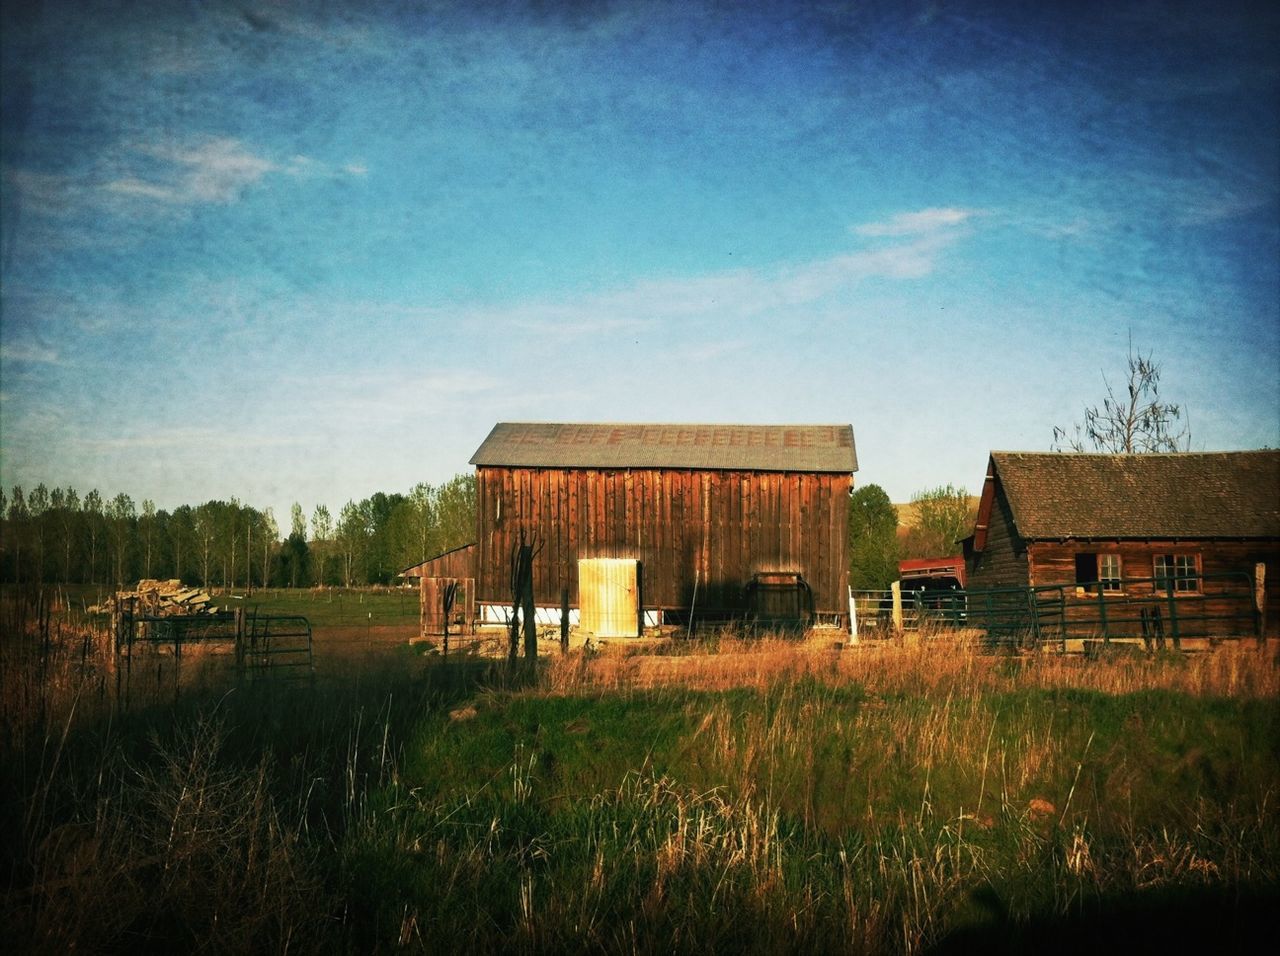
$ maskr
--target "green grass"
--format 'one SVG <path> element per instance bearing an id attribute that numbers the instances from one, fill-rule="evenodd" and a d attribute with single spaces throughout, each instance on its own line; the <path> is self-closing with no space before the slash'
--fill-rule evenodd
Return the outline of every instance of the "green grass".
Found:
<path id="1" fill-rule="evenodd" d="M 953 947 L 1066 951 L 1103 925 L 1113 943 L 1134 927 L 1170 948 L 1223 943 L 1262 920 L 1280 895 L 1280 721 L 1273 660 L 1257 651 L 1230 648 L 1216 657 L 1082 662 L 1029 659 L 1022 665 L 946 648 L 814 658 L 791 644 L 776 645 L 766 678 L 701 689 L 670 682 L 648 689 L 619 682 L 633 662 L 605 655 L 550 659 L 535 686 L 502 688 L 490 667 L 408 669 L 402 656 L 309 688 L 227 687 L 122 711 L 103 681 L 76 684 L 75 655 L 52 668 L 57 641 L 25 644 L 4 641 L 6 729 L 0 754 L 0 825 L 10 837 L 0 855 L 8 881 L 3 903 L 5 951 L 381 952 L 922 952 Z M 691 674 L 743 651 L 726 640 L 724 657 L 677 660 Z M 13 681 L 27 667 L 41 682 Z"/>
<path id="2" fill-rule="evenodd" d="M 305 615 L 313 627 L 380 626 L 417 626 L 419 622 L 419 595 L 415 589 L 259 589 L 250 594 L 237 590 L 240 599 L 217 595 L 214 603 L 229 609 L 240 607 L 257 610 L 259 614 Z"/>
<path id="3" fill-rule="evenodd" d="M 684 948 L 707 933 L 721 947 L 773 951 L 919 948 L 961 928 L 1040 915 L 1070 916 L 1117 895 L 1235 885 L 1276 887 L 1280 835 L 1274 818 L 1280 727 L 1273 702 L 1194 698 L 1160 692 L 1116 696 L 1091 692 L 1030 690 L 967 701 L 908 696 L 871 700 L 857 688 L 831 688 L 806 680 L 754 692 L 650 692 L 626 698 L 487 696 L 465 722 L 433 714 L 407 749 L 400 787 L 387 800 L 380 823 L 345 859 L 381 934 L 413 913 L 417 928 L 466 949 L 520 940 L 533 948 Z M 522 886 L 536 916 L 528 927 L 520 922 Z M 460 897 L 440 896 L 440 884 L 460 887 Z M 664 885 L 661 907 L 650 903 L 654 885 Z M 458 906 L 469 916 L 449 931 Z"/>

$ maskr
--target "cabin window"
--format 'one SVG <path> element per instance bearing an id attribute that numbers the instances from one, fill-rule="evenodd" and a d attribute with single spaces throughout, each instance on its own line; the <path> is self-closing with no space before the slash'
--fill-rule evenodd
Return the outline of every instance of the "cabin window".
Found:
<path id="1" fill-rule="evenodd" d="M 1106 592 L 1121 592 L 1121 560 L 1118 554 L 1100 554 L 1093 552 L 1082 552 L 1075 555 L 1075 583 L 1078 589 L 1095 593 L 1099 586 Z"/>
<path id="2" fill-rule="evenodd" d="M 1098 558 L 1098 577 L 1104 591 L 1109 592 L 1118 592 L 1122 591 L 1121 578 L 1121 560 L 1118 554 L 1100 554 Z"/>
<path id="3" fill-rule="evenodd" d="M 1155 590 L 1165 592 L 1194 592 L 1198 590 L 1197 560 L 1194 554 L 1159 554 L 1154 557 Z"/>

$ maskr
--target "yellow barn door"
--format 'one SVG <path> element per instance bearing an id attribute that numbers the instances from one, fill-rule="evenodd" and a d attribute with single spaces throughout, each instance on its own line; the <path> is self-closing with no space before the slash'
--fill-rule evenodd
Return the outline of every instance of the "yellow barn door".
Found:
<path id="1" fill-rule="evenodd" d="M 639 637 L 639 596 L 637 584 L 637 561 L 633 559 L 596 558 L 578 560 L 580 624 L 582 629 L 600 637 Z"/>

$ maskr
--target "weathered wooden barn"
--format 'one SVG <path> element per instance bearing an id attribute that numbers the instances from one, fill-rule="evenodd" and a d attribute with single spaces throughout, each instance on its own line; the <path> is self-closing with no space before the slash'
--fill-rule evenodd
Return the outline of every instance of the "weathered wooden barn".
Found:
<path id="1" fill-rule="evenodd" d="M 974 533 L 964 544 L 969 589 L 1059 587 L 1068 599 L 1084 599 L 1105 606 L 1109 599 L 1130 598 L 1151 604 L 1138 610 L 1157 621 L 1182 608 L 1210 634 L 1239 628 L 1258 603 L 1272 632 L 1280 620 L 1280 451 L 1124 455 L 996 452 L 991 453 Z"/>
<path id="2" fill-rule="evenodd" d="M 540 612 L 556 613 L 565 587 L 574 610 L 615 601 L 611 594 L 625 592 L 636 623 L 688 620 L 691 610 L 700 619 L 739 616 L 802 593 L 810 618 L 838 622 L 847 619 L 847 503 L 857 462 L 851 425 L 787 426 L 498 423 L 470 461 L 477 469 L 476 597 L 482 608 L 496 614 L 511 604 L 511 553 L 523 538 L 537 548 L 533 568 L 534 601 Z M 623 621 L 620 631 L 633 634 L 636 628 Z M 597 583 L 584 590 L 584 576 Z"/>
<path id="3" fill-rule="evenodd" d="M 445 589 L 452 585 L 456 586 L 453 604 L 448 615 L 449 627 L 470 628 L 475 622 L 475 602 L 474 559 L 476 547 L 473 542 L 444 552 L 401 571 L 398 576 L 418 585 L 420 593 L 420 636 L 426 636 L 442 633 L 446 624 L 443 597 Z"/>

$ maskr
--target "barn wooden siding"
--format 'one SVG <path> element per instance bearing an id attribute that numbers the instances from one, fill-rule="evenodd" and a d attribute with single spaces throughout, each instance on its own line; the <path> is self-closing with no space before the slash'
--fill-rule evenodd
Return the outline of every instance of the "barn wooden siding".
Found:
<path id="1" fill-rule="evenodd" d="M 1280 574 L 1280 541 L 1179 540 L 1127 541 L 1070 540 L 1059 542 L 1032 542 L 1028 544 L 1029 583 L 1033 585 L 1075 585 L 1075 556 L 1080 553 L 1119 554 L 1122 579 L 1150 579 L 1154 577 L 1154 557 L 1159 554 L 1194 554 L 1198 556 L 1200 574 L 1206 576 L 1196 594 L 1204 596 L 1202 613 L 1217 617 L 1240 615 L 1243 594 L 1251 594 L 1256 565 L 1262 562 L 1266 567 L 1267 631 L 1274 634 L 1280 626 L 1280 588 L 1275 575 Z M 1156 593 L 1153 582 L 1132 582 L 1125 580 L 1122 592 L 1127 596 L 1168 600 L 1165 592 Z M 1247 582 L 1213 576 L 1235 572 L 1247 578 Z M 1198 596 L 1174 593 L 1176 601 L 1201 600 Z M 1213 632 L 1225 634 L 1225 624 L 1216 626 Z"/>
<path id="2" fill-rule="evenodd" d="M 420 638 L 442 634 L 445 628 L 444 591 L 450 584 L 457 584 L 455 599 L 449 619 L 449 626 L 452 633 L 473 630 L 475 622 L 475 579 L 469 575 L 463 578 L 431 576 L 422 578 L 420 582 Z"/>
<path id="3" fill-rule="evenodd" d="M 482 603 L 510 602 L 509 557 L 522 532 L 540 549 L 534 561 L 535 604 L 557 607 L 562 586 L 569 587 L 571 605 L 578 607 L 578 558 L 633 558 L 640 562 L 641 605 L 648 609 L 685 610 L 690 606 L 697 577 L 697 606 L 709 612 L 743 610 L 743 591 L 755 572 L 799 571 L 813 590 L 817 614 L 847 614 L 847 501 L 852 479 L 850 474 L 676 469 L 617 469 L 477 466 L 477 599 Z"/>

